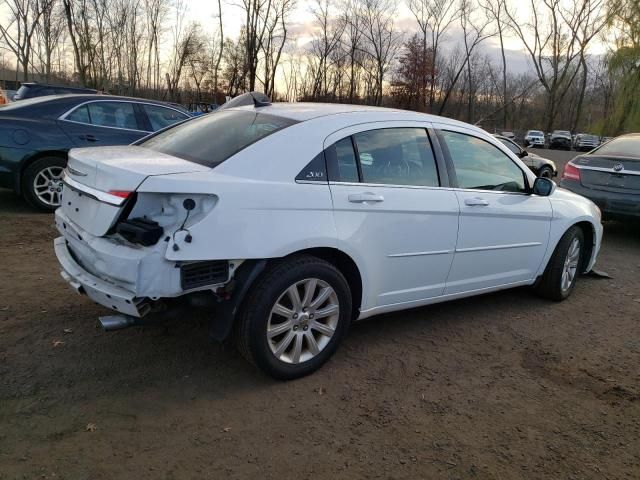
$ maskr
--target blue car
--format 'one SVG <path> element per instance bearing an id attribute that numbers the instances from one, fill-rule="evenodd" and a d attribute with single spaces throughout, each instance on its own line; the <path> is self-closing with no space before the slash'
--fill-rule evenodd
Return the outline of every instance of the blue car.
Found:
<path id="1" fill-rule="evenodd" d="M 62 188 L 62 174 L 67 162 L 67 152 L 75 147 L 126 145 L 152 133 L 192 117 L 185 109 L 163 102 L 124 97 L 97 95 L 56 95 L 23 100 L 0 107 L 0 187 L 9 188 L 22 195 L 31 206 L 42 211 L 52 211 L 60 205 L 60 195 Z"/>

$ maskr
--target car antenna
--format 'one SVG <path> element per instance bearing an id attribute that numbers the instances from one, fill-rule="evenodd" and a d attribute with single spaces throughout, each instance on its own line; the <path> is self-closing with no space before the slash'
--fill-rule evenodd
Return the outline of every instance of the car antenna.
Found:
<path id="1" fill-rule="evenodd" d="M 271 101 L 268 96 L 263 93 L 254 91 L 252 92 L 244 93 L 232 99 L 221 106 L 218 110 L 221 110 L 235 107 L 252 105 L 257 108 L 271 105 Z"/>

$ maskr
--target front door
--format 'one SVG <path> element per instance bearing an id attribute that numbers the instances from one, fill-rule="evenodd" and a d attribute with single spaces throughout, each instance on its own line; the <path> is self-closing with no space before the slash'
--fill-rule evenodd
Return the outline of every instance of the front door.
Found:
<path id="1" fill-rule="evenodd" d="M 442 294 L 454 254 L 458 225 L 458 203 L 454 190 L 440 187 L 438 168 L 425 124 L 399 122 L 396 128 L 384 128 L 361 125 L 331 136 L 327 140 L 326 156 L 339 245 L 345 251 L 358 260 L 365 286 L 362 311 L 373 311 L 400 304 L 418 304 L 426 299 Z"/>
<path id="2" fill-rule="evenodd" d="M 442 146 L 453 170 L 450 175 L 457 186 L 455 192 L 460 208 L 459 231 L 455 255 L 444 294 L 454 294 L 531 281 L 539 269 L 548 245 L 552 212 L 550 201 L 547 197 L 540 197 L 528 193 L 527 177 L 521 167 L 500 149 L 470 132 L 447 130 L 439 131 Z"/>

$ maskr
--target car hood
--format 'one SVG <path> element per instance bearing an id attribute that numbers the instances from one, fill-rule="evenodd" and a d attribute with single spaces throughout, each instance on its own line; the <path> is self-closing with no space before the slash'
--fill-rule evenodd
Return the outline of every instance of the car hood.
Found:
<path id="1" fill-rule="evenodd" d="M 559 138 L 571 140 L 571 136 L 570 135 L 560 134 L 552 134 L 551 137 L 553 139 L 561 139 Z"/>

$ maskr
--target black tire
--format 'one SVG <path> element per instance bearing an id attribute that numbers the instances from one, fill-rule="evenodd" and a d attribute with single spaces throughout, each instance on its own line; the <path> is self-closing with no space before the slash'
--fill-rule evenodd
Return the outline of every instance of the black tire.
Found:
<path id="1" fill-rule="evenodd" d="M 553 169 L 549 166 L 544 166 L 539 170 L 538 175 L 540 177 L 549 178 L 549 179 L 553 178 Z"/>
<path id="2" fill-rule="evenodd" d="M 572 226 L 561 238 L 550 260 L 540 281 L 537 286 L 537 291 L 541 296 L 557 301 L 562 301 L 569 297 L 575 286 L 578 276 L 581 272 L 582 263 L 584 252 L 584 235 L 582 229 L 576 226 Z M 576 272 L 567 289 L 562 287 L 564 269 L 570 248 L 574 241 L 574 239 L 578 239 L 580 248 Z"/>
<path id="3" fill-rule="evenodd" d="M 45 171 L 50 168 L 54 171 L 59 171 L 65 168 L 67 163 L 66 159 L 56 156 L 49 156 L 38 159 L 30 164 L 24 171 L 21 181 L 21 185 L 22 195 L 29 205 L 38 210 L 44 212 L 53 212 L 59 206 L 59 202 L 56 204 L 48 204 L 37 194 L 34 186 L 34 182 L 40 173 Z M 55 182 L 55 196 L 51 199 L 53 203 L 55 198 L 60 198 L 58 190 L 61 189 L 59 182 Z"/>
<path id="4" fill-rule="evenodd" d="M 307 255 L 297 255 L 272 263 L 253 285 L 244 301 L 235 326 L 235 336 L 238 349 L 246 359 L 274 378 L 288 380 L 306 376 L 321 367 L 333 354 L 349 329 L 352 313 L 352 300 L 348 283 L 339 270 L 331 264 L 319 258 Z M 334 333 L 323 348 L 310 359 L 297 363 L 287 363 L 276 356 L 267 337 L 267 331 L 273 308 L 291 286 L 308 279 L 317 279 L 329 285 L 336 295 L 339 307 Z M 313 335 L 312 321 L 308 319 L 309 331 L 306 322 L 304 330 L 308 333 L 297 332 L 297 335 Z M 274 343 L 285 341 L 282 337 L 274 337 Z M 301 341 L 307 347 L 311 347 L 306 337 Z M 295 339 L 290 342 L 292 350 L 295 343 Z"/>

